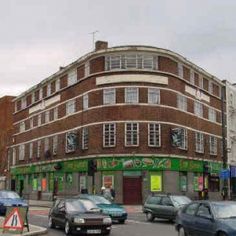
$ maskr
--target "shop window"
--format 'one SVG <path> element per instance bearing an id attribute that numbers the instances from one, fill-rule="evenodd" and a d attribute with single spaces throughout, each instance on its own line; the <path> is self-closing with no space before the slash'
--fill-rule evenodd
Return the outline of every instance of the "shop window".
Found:
<path id="1" fill-rule="evenodd" d="M 202 191 L 203 189 L 203 178 L 202 174 L 198 173 L 194 173 L 193 186 L 194 191 Z"/>
<path id="2" fill-rule="evenodd" d="M 79 178 L 79 192 L 81 193 L 85 191 L 86 193 L 87 189 L 87 180 L 86 175 L 81 175 Z"/>
<path id="3" fill-rule="evenodd" d="M 66 184 L 71 185 L 72 185 L 73 181 L 73 177 L 72 173 L 66 173 Z"/>
<path id="4" fill-rule="evenodd" d="M 187 172 L 180 172 L 179 175 L 180 173 L 179 179 L 179 183 L 180 191 L 183 192 L 187 192 L 188 188 L 187 189 L 188 184 L 187 179 Z"/>
<path id="5" fill-rule="evenodd" d="M 114 176 L 112 175 L 104 175 L 103 178 L 102 184 L 103 182 L 102 186 L 107 187 L 105 188 L 109 188 L 113 187 L 114 189 Z"/>
<path id="6" fill-rule="evenodd" d="M 38 180 L 39 179 L 35 178 L 33 180 L 33 191 L 37 191 L 38 189 Z"/>
<path id="7" fill-rule="evenodd" d="M 219 192 L 220 190 L 220 181 L 219 177 L 215 176 L 209 176 L 209 191 L 212 192 Z"/>

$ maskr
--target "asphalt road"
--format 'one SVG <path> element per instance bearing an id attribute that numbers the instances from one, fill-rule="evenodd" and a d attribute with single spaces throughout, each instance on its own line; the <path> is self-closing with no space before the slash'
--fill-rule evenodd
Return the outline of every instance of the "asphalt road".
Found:
<path id="1" fill-rule="evenodd" d="M 147 222 L 143 213 L 133 213 L 128 215 L 130 216 L 129 217 L 127 221 L 124 225 L 120 224 L 113 224 L 111 234 L 109 235 L 114 236 L 119 236 L 123 235 L 128 236 L 177 236 L 177 233 L 174 228 L 174 224 L 164 220 L 160 220 L 158 219 L 156 220 L 152 223 Z M 43 215 L 30 215 L 29 218 L 29 222 L 32 224 L 44 227 L 47 227 L 47 216 Z M 64 235 L 64 233 L 63 229 L 49 229 L 48 235 L 51 236 L 60 236 Z"/>

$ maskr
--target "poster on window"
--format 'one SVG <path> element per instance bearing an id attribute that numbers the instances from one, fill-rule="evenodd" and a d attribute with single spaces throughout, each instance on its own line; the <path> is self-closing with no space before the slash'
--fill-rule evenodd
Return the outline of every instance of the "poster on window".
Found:
<path id="1" fill-rule="evenodd" d="M 37 191 L 38 189 L 38 181 L 35 177 L 33 180 L 33 191 Z"/>
<path id="2" fill-rule="evenodd" d="M 86 178 L 86 176 L 80 176 L 80 192 L 82 192 L 82 190 L 87 189 Z"/>
<path id="3" fill-rule="evenodd" d="M 107 188 L 112 187 L 110 186 L 114 186 L 113 182 L 114 184 L 114 176 L 112 175 L 106 175 L 104 176 L 103 177 L 103 186 Z"/>
<path id="4" fill-rule="evenodd" d="M 70 132 L 66 134 L 66 152 L 69 153 L 67 152 L 72 152 L 76 150 L 77 146 L 77 132 L 73 131 L 75 132 Z"/>
<path id="5" fill-rule="evenodd" d="M 151 175 L 151 192 L 158 192 L 162 191 L 162 176 L 160 175 Z"/>
<path id="6" fill-rule="evenodd" d="M 47 179 L 45 178 L 43 178 L 41 182 L 42 190 L 42 191 L 46 191 L 47 189 Z"/>
<path id="7" fill-rule="evenodd" d="M 180 177 L 180 191 L 185 192 L 187 191 L 187 176 L 183 175 L 181 176 Z"/>

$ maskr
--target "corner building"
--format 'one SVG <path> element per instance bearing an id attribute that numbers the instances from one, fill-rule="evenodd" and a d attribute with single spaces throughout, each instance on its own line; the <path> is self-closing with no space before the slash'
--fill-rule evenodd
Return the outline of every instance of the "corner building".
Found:
<path id="1" fill-rule="evenodd" d="M 60 70 L 45 80 L 26 91 L 15 99 L 14 126 L 13 144 L 11 148 L 11 181 L 20 193 L 32 199 L 50 200 L 55 195 L 75 195 L 85 188 L 92 193 L 92 178 L 87 175 L 88 167 L 88 160 L 93 159 L 97 160 L 97 171 L 95 175 L 95 191 L 100 192 L 101 186 L 107 186 L 112 185 L 116 192 L 116 202 L 127 204 L 141 204 L 150 192 L 163 192 L 185 194 L 195 199 L 203 188 L 207 188 L 211 199 L 219 199 L 220 183 L 219 174 L 222 164 L 222 152 L 221 143 L 222 139 L 221 118 L 221 91 L 223 83 L 218 79 L 179 55 L 169 50 L 145 46 L 124 46 L 108 48 L 107 42 L 97 41 L 95 50 Z"/>

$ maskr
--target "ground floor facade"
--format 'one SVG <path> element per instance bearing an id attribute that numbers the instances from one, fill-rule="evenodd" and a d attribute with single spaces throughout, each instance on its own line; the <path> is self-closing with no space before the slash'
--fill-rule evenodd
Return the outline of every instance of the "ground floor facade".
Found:
<path id="1" fill-rule="evenodd" d="M 210 199 L 220 199 L 221 181 L 219 177 L 220 170 L 222 169 L 222 163 L 216 162 L 175 157 L 145 156 L 114 156 L 110 157 L 93 157 L 97 162 L 97 171 L 94 178 L 95 184 L 94 186 L 95 192 L 99 193 L 102 186 L 108 187 L 112 186 L 116 193 L 115 202 L 125 204 L 142 204 L 150 193 L 166 193 L 183 194 L 188 196 L 193 199 L 198 199 L 204 189 L 207 189 L 208 195 Z M 52 200 L 54 196 L 66 196 L 77 195 L 84 189 L 90 193 L 93 192 L 93 184 L 92 176 L 88 176 L 88 159 L 79 158 L 71 160 L 52 161 L 47 163 L 38 164 L 33 164 L 11 168 L 11 189 L 18 191 L 24 198 L 43 200 Z M 204 169 L 207 164 L 207 171 Z"/>

